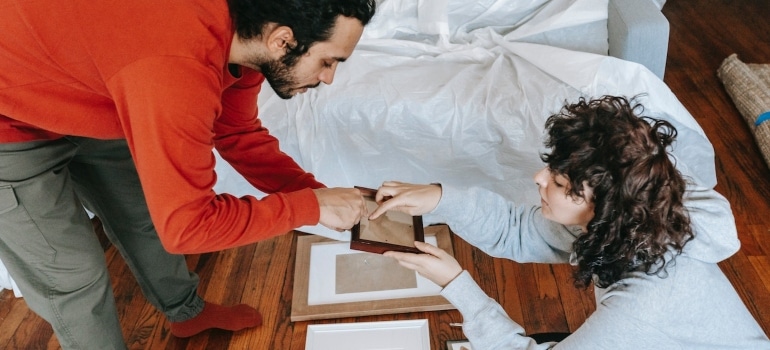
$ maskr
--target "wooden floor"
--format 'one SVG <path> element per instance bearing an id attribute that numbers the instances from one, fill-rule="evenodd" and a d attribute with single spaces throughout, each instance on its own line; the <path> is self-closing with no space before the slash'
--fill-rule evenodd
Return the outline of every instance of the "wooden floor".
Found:
<path id="1" fill-rule="evenodd" d="M 770 2 L 763 0 L 669 0 L 662 11 L 672 24 L 665 82 L 700 123 L 713 143 L 717 156 L 718 191 L 725 195 L 732 203 L 743 247 L 738 253 L 720 265 L 766 333 L 770 333 L 770 171 L 760 155 L 750 132 L 718 80 L 715 73 L 723 59 L 734 52 L 746 63 L 770 63 Z M 294 265 L 292 252 L 296 246 L 296 235 L 285 235 L 278 238 L 241 248 L 217 253 L 188 256 L 189 267 L 201 276 L 200 293 L 209 301 L 226 304 L 247 303 L 267 311 L 262 328 L 234 333 L 210 331 L 188 339 L 178 339 L 169 335 L 167 322 L 145 300 L 123 261 L 113 248 L 107 249 L 106 255 L 111 271 L 125 337 L 131 349 L 252 349 L 291 350 L 304 349 L 307 323 L 356 322 L 426 318 L 430 321 L 431 349 L 444 349 L 445 340 L 463 338 L 459 328 L 449 326 L 449 322 L 462 322 L 458 312 L 451 311 L 340 319 L 320 322 L 289 322 Z M 519 264 L 490 258 L 457 239 L 453 240 L 458 259 L 475 276 L 483 276 L 479 283 L 491 296 L 501 302 L 514 320 L 520 321 L 529 332 L 560 332 L 575 331 L 595 307 L 591 291 L 577 291 L 568 283 L 570 271 L 566 266 Z M 22 299 L 15 299 L 9 290 L 0 295 L 0 348 L 19 349 L 59 349 L 49 325 L 30 312 Z"/>

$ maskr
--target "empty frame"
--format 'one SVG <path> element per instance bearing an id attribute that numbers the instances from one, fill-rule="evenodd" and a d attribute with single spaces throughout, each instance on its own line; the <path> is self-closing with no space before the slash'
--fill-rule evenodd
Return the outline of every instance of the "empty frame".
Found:
<path id="1" fill-rule="evenodd" d="M 375 254 L 350 249 L 348 242 L 336 241 L 316 235 L 303 235 L 298 237 L 296 257 L 291 318 L 291 322 L 321 319 L 454 309 L 455 307 L 440 295 L 441 287 L 416 273 L 397 264 L 394 259 Z M 424 228 L 426 242 L 437 246 L 454 256 L 449 228 L 445 225 L 436 225 Z"/>
<path id="2" fill-rule="evenodd" d="M 376 219 L 370 220 L 365 217 L 351 229 L 350 249 L 352 249 L 381 254 L 387 251 L 397 251 L 415 253 L 423 253 L 414 246 L 414 241 L 424 242 L 424 233 L 422 217 L 409 215 L 395 210 L 389 210 Z M 364 198 L 369 213 L 373 212 L 378 206 L 375 200 L 376 191 L 368 188 L 356 187 L 360 190 Z"/>

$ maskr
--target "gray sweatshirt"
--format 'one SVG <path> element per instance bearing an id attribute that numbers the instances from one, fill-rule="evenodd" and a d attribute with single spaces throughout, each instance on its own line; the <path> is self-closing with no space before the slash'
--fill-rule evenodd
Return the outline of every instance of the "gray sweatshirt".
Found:
<path id="1" fill-rule="evenodd" d="M 729 203 L 713 189 L 691 189 L 687 192 L 686 203 L 696 237 L 686 245 L 683 253 L 667 266 L 667 275 L 659 276 L 639 272 L 627 273 L 622 279 L 606 288 L 595 288 L 597 309 L 575 332 L 560 343 L 536 344 L 519 324 L 509 318 L 501 306 L 483 292 L 466 270 L 440 292 L 463 314 L 463 330 L 475 350 L 522 349 L 667 349 L 770 349 L 770 342 L 717 264 L 736 252 L 740 245 Z M 444 222 L 460 237 L 492 256 L 511 259 L 518 262 L 551 263 L 570 263 L 573 242 L 580 232 L 579 228 L 569 228 L 543 218 L 539 206 L 519 206 L 490 191 L 478 188 L 463 190 L 444 185 L 440 204 L 425 218 L 432 222 Z"/>

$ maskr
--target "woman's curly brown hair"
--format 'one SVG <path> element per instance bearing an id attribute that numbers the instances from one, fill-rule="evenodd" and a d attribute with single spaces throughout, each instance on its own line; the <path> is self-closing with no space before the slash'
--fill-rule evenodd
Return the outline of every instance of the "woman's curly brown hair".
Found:
<path id="1" fill-rule="evenodd" d="M 693 238 L 689 217 L 683 203 L 686 182 L 670 160 L 667 149 L 676 137 L 676 129 L 667 121 L 637 115 L 635 111 L 643 112 L 643 106 L 624 97 L 605 96 L 589 101 L 582 97 L 577 103 L 565 105 L 559 113 L 549 117 L 546 123 L 547 137 L 545 143 L 551 152 L 540 156 L 552 173 L 566 176 L 570 182 L 568 194 L 575 197 L 584 197 L 584 184 L 593 189 L 593 198 L 585 198 L 593 202 L 595 215 L 588 225 L 585 233 L 578 237 L 573 246 L 579 265 L 574 273 L 575 286 L 585 288 L 593 281 L 598 287 L 606 287 L 622 278 L 623 274 L 630 271 L 643 271 L 649 274 L 665 272 L 668 251 L 673 250 L 678 256 L 686 243 Z"/>

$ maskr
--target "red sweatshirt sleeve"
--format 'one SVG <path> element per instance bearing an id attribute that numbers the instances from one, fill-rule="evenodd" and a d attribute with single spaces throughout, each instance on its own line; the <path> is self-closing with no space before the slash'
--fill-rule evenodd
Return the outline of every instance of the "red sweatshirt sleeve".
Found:
<path id="1" fill-rule="evenodd" d="M 229 159 L 234 160 L 238 168 L 253 179 L 270 172 L 270 166 L 283 166 L 289 164 L 284 154 L 276 154 L 277 144 L 261 127 L 252 115 L 251 126 L 247 127 L 245 122 L 232 122 L 240 117 L 233 112 L 225 120 L 215 121 L 222 113 L 222 72 L 215 67 L 203 65 L 191 59 L 175 57 L 155 57 L 141 60 L 128 65 L 108 80 L 107 86 L 116 104 L 120 120 L 137 167 L 152 218 L 164 247 L 172 253 L 201 253 L 244 245 L 285 233 L 299 226 L 317 224 L 320 214 L 317 201 L 311 189 L 280 185 L 291 181 L 281 180 L 282 175 L 256 183 L 266 189 L 280 189 L 285 192 L 272 194 L 260 199 L 250 196 L 237 198 L 227 194 L 215 194 L 212 189 L 216 181 L 214 169 L 215 158 L 212 152 L 215 137 L 219 146 L 225 148 Z M 247 166 L 249 162 L 271 164 L 256 170 Z M 234 155 L 250 147 L 266 149 L 262 151 L 250 151 L 244 155 Z M 236 136 L 240 133 L 248 134 L 241 142 Z"/>
<path id="2" fill-rule="evenodd" d="M 214 126 L 215 138 L 215 147 L 221 156 L 252 185 L 264 193 L 289 192 L 307 188 L 321 188 L 326 186 L 315 180 L 312 174 L 305 171 L 290 157 L 280 150 L 278 140 L 270 134 L 257 117 L 257 96 L 265 77 L 251 70 L 244 69 L 243 77 L 232 86 L 226 89 L 222 95 L 222 114 L 216 121 Z"/>

